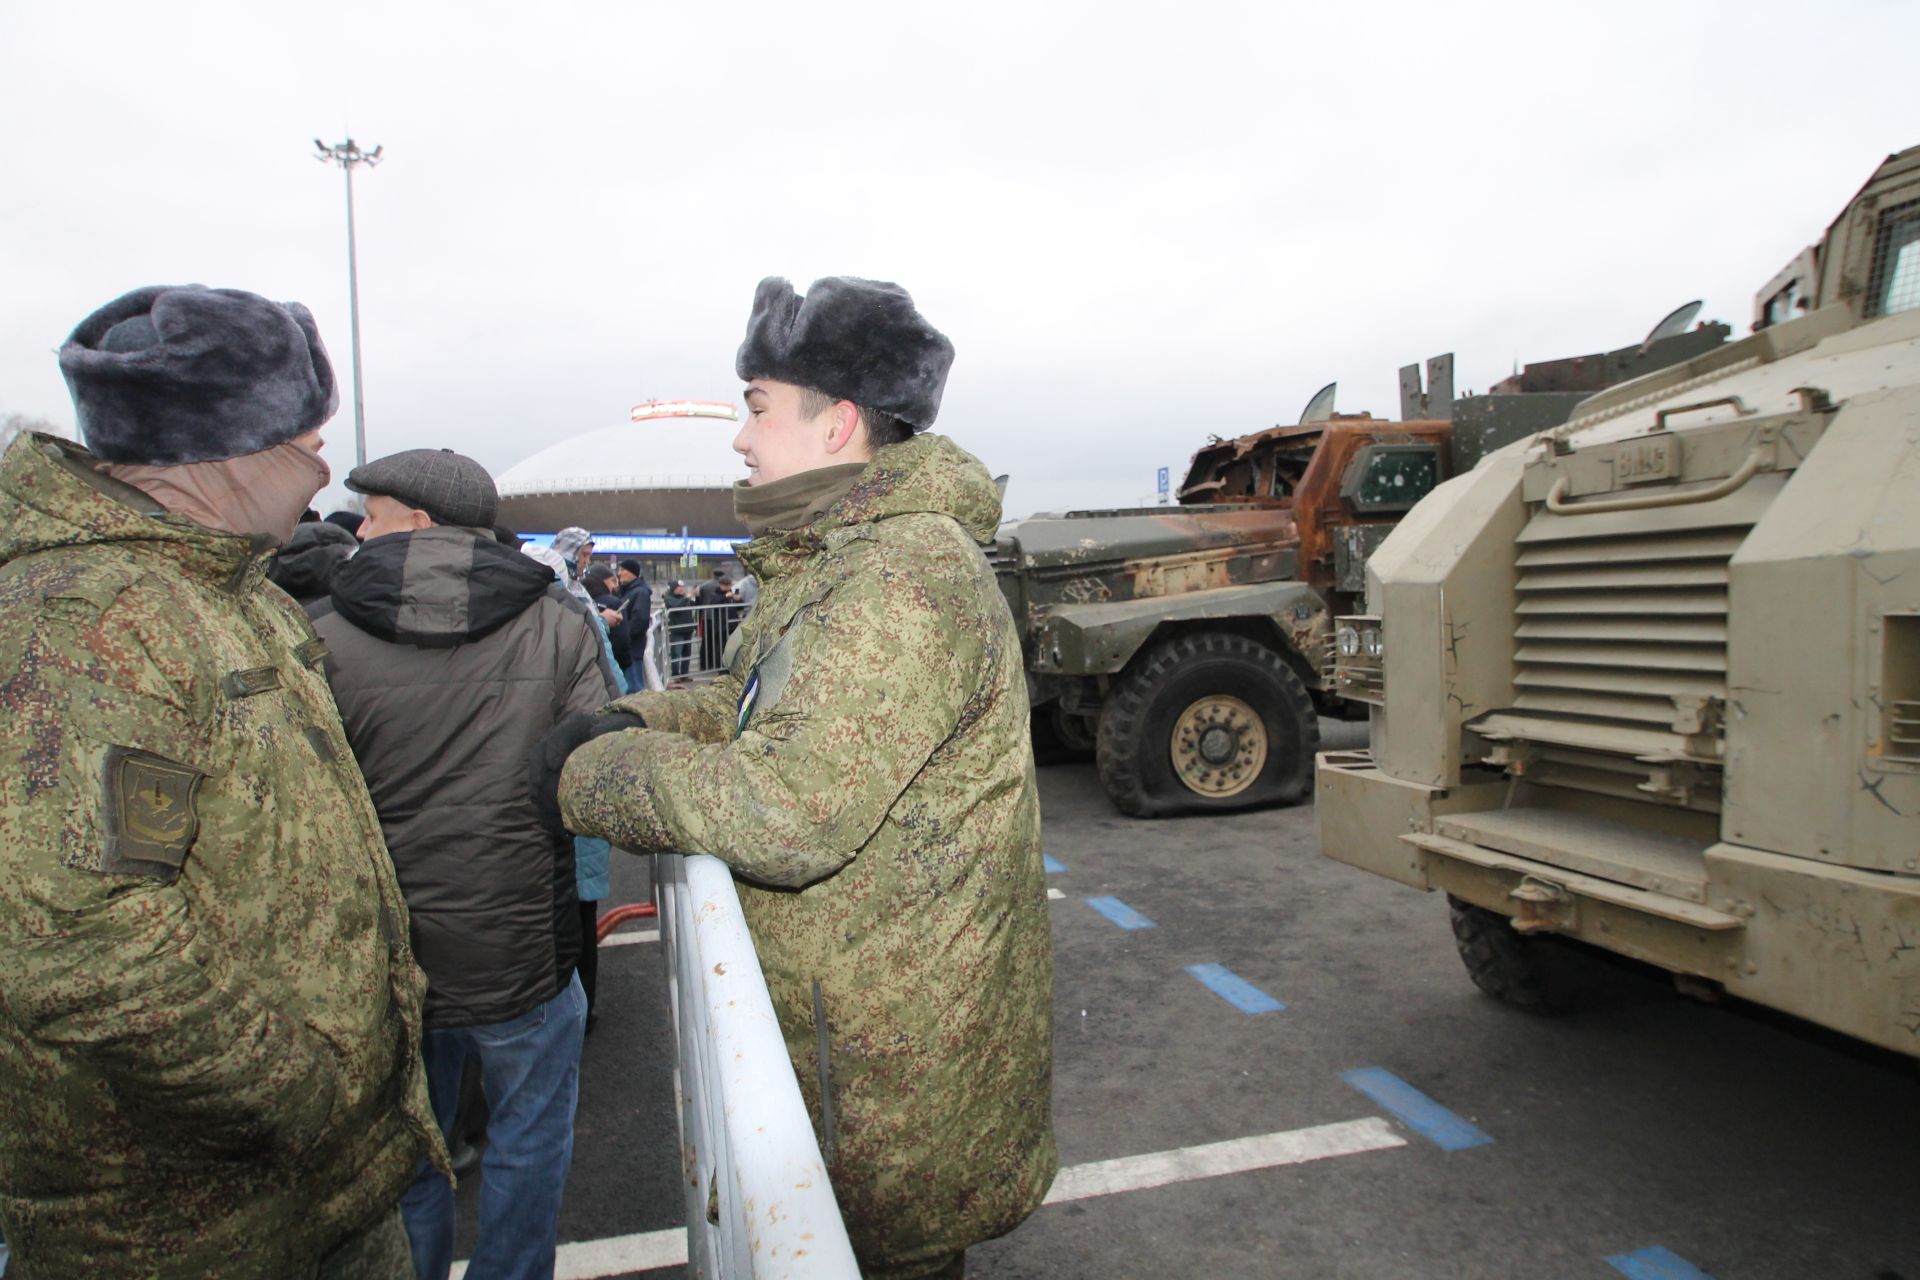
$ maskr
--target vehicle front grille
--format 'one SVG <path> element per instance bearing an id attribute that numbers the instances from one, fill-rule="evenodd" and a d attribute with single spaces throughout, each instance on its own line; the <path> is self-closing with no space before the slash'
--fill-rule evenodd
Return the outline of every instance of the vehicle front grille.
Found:
<path id="1" fill-rule="evenodd" d="M 1605 533 L 1588 537 L 1579 518 L 1535 520 L 1518 556 L 1516 710 L 1676 732 L 1697 721 L 1701 708 L 1726 697 L 1728 562 L 1747 534 L 1750 523 L 1707 523 L 1701 527 L 1646 533 Z"/>

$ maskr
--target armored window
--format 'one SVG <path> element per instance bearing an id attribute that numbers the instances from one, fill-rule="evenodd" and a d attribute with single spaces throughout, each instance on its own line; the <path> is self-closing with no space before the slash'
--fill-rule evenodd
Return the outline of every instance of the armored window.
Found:
<path id="1" fill-rule="evenodd" d="M 1439 449 L 1431 444 L 1389 445 L 1374 444 L 1360 449 L 1349 466 L 1341 488 L 1341 496 L 1355 515 L 1380 515 L 1401 513 L 1409 510 L 1438 483 L 1441 477 Z"/>
<path id="2" fill-rule="evenodd" d="M 1810 305 L 1801 279 L 1795 278 L 1784 287 L 1769 297 L 1764 304 L 1759 327 L 1763 328 L 1785 323 L 1795 318 Z"/>
<path id="3" fill-rule="evenodd" d="M 1920 201 L 1910 201 L 1886 210 L 1882 216 L 1869 279 L 1868 300 L 1869 316 L 1884 316 L 1920 307 Z"/>

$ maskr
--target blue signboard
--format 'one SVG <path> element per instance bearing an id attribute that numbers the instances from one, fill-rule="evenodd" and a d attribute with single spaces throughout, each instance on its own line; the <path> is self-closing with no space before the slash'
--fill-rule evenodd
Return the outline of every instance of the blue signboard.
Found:
<path id="1" fill-rule="evenodd" d="M 1158 469 L 1157 476 L 1157 491 L 1162 505 L 1166 504 L 1169 496 L 1170 488 L 1170 475 L 1169 468 L 1163 466 Z"/>
<path id="2" fill-rule="evenodd" d="M 666 535 L 592 534 L 596 554 L 664 556 L 696 555 L 730 557 L 748 538 L 725 538 Z M 522 533 L 523 541 L 531 545 L 549 546 L 555 535 L 551 533 Z"/>

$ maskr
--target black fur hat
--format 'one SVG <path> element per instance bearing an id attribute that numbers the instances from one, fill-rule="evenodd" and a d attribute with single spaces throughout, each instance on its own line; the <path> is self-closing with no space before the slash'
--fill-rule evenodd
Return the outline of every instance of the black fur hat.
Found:
<path id="1" fill-rule="evenodd" d="M 327 422 L 339 404 L 331 364 L 309 310 L 297 303 L 277 303 L 250 292 L 190 285 L 137 288 L 100 308 L 80 323 L 58 353 L 85 443 L 96 456 L 108 462 L 172 465 L 224 459 L 252 453 L 286 442 Z"/>
<path id="2" fill-rule="evenodd" d="M 818 279 L 801 298 L 785 278 L 770 277 L 759 283 L 745 339 L 736 356 L 736 372 L 741 379 L 767 378 L 799 385 L 892 415 L 918 431 L 934 422 L 954 355 L 953 344 L 918 313 L 908 293 L 897 284 L 844 277 Z"/>

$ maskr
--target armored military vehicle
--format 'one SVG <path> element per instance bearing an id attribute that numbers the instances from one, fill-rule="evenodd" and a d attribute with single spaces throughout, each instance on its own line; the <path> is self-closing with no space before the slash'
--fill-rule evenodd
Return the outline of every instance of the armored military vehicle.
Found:
<path id="1" fill-rule="evenodd" d="M 1104 786 L 1118 809 L 1139 817 L 1295 802 L 1310 788 L 1319 716 L 1364 716 L 1365 708 L 1330 686 L 1334 616 L 1360 602 L 1367 557 L 1419 498 L 1495 446 L 1563 421 L 1582 397 L 1619 379 L 1713 348 L 1727 337 L 1724 325 L 1684 331 L 1691 312 L 1672 316 L 1643 343 L 1616 351 L 1530 366 L 1486 395 L 1454 399 L 1451 355 L 1400 370 L 1401 421 L 1333 413 L 1333 385 L 1316 395 L 1299 424 L 1209 443 L 1195 454 L 1172 506 L 1035 516 L 1002 527 L 994 564 L 1021 630 L 1037 725 L 1057 742 L 1095 755 Z"/>
<path id="2" fill-rule="evenodd" d="M 1667 969 L 1690 994 L 1740 996 L 1907 1054 L 1920 1054 L 1920 147 L 1889 158 L 1816 244 L 1760 293 L 1752 336 L 1585 399 L 1567 424 L 1497 451 L 1428 494 L 1376 551 L 1369 567 L 1368 614 L 1338 620 L 1334 692 L 1371 704 L 1371 750 L 1321 754 L 1316 771 L 1320 838 L 1327 856 L 1449 898 L 1459 949 L 1475 982 L 1493 995 L 1525 1005 L 1551 1001 L 1549 958 L 1579 943 Z"/>

